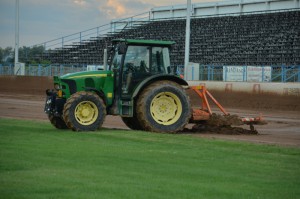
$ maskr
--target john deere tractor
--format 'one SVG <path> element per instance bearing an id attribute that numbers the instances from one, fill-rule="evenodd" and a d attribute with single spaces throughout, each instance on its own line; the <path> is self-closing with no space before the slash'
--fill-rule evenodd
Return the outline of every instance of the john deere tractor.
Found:
<path id="1" fill-rule="evenodd" d="M 170 47 L 175 43 L 168 41 L 120 39 L 113 41 L 112 46 L 108 51 L 108 70 L 78 72 L 64 75 L 60 77 L 54 76 L 54 89 L 46 91 L 47 97 L 45 107 L 45 111 L 48 116 L 51 123 L 58 129 L 71 129 L 75 131 L 93 131 L 99 129 L 102 125 L 106 115 L 119 115 L 128 127 L 135 130 L 144 130 L 158 132 L 176 132 L 184 128 L 191 117 L 192 111 L 189 98 L 186 93 L 183 87 L 188 86 L 187 82 L 176 75 L 176 69 L 170 66 Z"/>

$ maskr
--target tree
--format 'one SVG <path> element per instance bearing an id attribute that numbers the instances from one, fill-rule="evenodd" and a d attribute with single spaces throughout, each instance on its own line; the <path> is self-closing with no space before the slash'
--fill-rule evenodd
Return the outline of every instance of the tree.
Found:
<path id="1" fill-rule="evenodd" d="M 5 64 L 12 63 L 13 61 L 13 52 L 12 47 L 7 47 L 4 49 L 0 48 L 0 60 L 1 64 Z"/>
<path id="2" fill-rule="evenodd" d="M 0 62 L 2 65 L 3 57 L 3 50 L 0 46 Z"/>
<path id="3" fill-rule="evenodd" d="M 38 46 L 28 47 L 24 46 L 19 48 L 19 62 L 22 62 L 26 64 L 35 64 L 39 63 L 44 64 L 50 64 L 50 61 L 48 60 L 43 60 L 43 58 L 42 56 L 45 51 L 45 50 L 44 46 Z M 12 47 L 7 47 L 4 49 L 0 48 L 0 62 L 3 64 L 12 64 L 14 61 L 14 51 Z"/>

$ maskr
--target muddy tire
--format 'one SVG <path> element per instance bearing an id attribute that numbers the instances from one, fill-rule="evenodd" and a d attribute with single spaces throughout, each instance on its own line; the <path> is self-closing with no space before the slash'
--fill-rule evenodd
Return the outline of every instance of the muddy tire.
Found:
<path id="1" fill-rule="evenodd" d="M 136 117 L 122 117 L 122 121 L 126 124 L 126 126 L 133 130 L 143 130 L 143 129 L 138 120 Z"/>
<path id="2" fill-rule="evenodd" d="M 150 85 L 142 92 L 137 101 L 137 117 L 143 129 L 154 132 L 167 133 L 174 133 L 182 130 L 187 123 L 188 123 L 191 116 L 191 105 L 190 100 L 183 88 L 179 85 L 173 82 L 169 81 L 159 81 Z"/>
<path id="3" fill-rule="evenodd" d="M 80 91 L 74 94 L 68 99 L 64 106 L 63 115 L 64 120 L 67 126 L 74 131 L 94 131 L 100 128 L 104 121 L 106 114 L 106 107 L 102 99 L 97 95 L 91 92 Z"/>
<path id="4" fill-rule="evenodd" d="M 48 118 L 52 125 L 58 129 L 68 129 L 68 128 L 65 122 L 61 117 L 50 115 L 48 115 Z"/>

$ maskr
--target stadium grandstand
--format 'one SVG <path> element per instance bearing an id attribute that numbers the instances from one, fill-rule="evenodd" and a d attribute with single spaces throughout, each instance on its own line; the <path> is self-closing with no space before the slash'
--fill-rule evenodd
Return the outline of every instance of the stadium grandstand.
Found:
<path id="1" fill-rule="evenodd" d="M 256 66 L 267 65 L 277 66 L 286 65 L 300 65 L 300 19 L 299 0 L 285 1 L 287 0 L 275 0 L 257 1 L 249 0 L 247 1 L 230 1 L 194 4 L 192 5 L 193 9 L 191 23 L 191 28 L 190 61 L 206 65 L 252 65 Z M 127 20 L 112 22 L 113 26 L 120 26 L 112 32 L 69 45 L 63 46 L 54 50 L 47 51 L 42 55 L 41 59 L 49 60 L 55 64 L 69 64 L 73 65 L 92 64 L 103 64 L 103 49 L 109 45 L 112 39 L 119 38 L 132 38 L 164 40 L 171 40 L 177 42 L 172 51 L 172 65 L 183 65 L 184 61 L 185 21 L 186 5 L 177 5 L 179 6 L 162 7 L 151 9 L 149 20 L 135 21 L 134 17 Z"/>

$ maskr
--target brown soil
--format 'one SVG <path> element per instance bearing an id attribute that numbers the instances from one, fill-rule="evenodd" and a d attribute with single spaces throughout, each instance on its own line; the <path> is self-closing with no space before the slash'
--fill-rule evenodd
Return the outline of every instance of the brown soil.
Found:
<path id="1" fill-rule="evenodd" d="M 248 129 L 239 127 L 235 127 L 232 125 L 239 126 L 243 125 L 243 123 L 241 119 L 238 115 L 225 115 L 217 114 L 213 113 L 208 121 L 203 121 L 194 125 L 190 129 L 186 128 L 185 127 L 184 132 L 203 133 L 225 134 L 230 135 L 238 135 L 247 134 L 245 135 L 252 134 L 258 134 L 258 131 L 254 129 Z"/>
<path id="2" fill-rule="evenodd" d="M 183 132 L 203 133 L 210 134 L 215 134 L 234 135 L 257 135 L 258 133 L 258 131 L 257 130 L 253 130 L 247 129 L 241 127 L 225 126 L 216 126 L 201 124 L 197 124 L 193 126 L 192 129 L 187 129 Z"/>
<path id="3" fill-rule="evenodd" d="M 191 133 L 197 137 L 216 139 L 236 140 L 259 143 L 280 145 L 300 147 L 300 121 L 299 98 L 291 96 L 277 96 L 264 94 L 263 96 L 244 93 L 224 93 L 211 91 L 215 98 L 226 108 L 229 113 L 243 117 L 251 117 L 256 116 L 262 113 L 268 124 L 260 126 L 254 126 L 259 134 L 251 133 L 244 133 L 247 131 L 240 130 L 236 127 L 233 128 L 220 125 L 218 130 L 214 127 L 208 127 L 198 126 L 196 132 L 193 131 L 192 124 L 188 125 L 186 132 Z M 43 110 L 45 97 L 44 93 L 47 88 L 52 88 L 52 78 L 44 77 L 18 77 L 2 76 L 0 79 L 0 118 L 4 117 L 34 120 L 49 120 Z M 107 116 L 103 127 L 110 128 L 115 128 L 128 129 L 119 117 L 115 116 Z M 194 106 L 200 106 L 199 98 L 191 93 L 191 100 Z M 217 113 L 221 113 L 216 109 L 213 105 L 213 111 Z M 243 129 L 249 129 L 249 126 L 243 126 Z"/>

